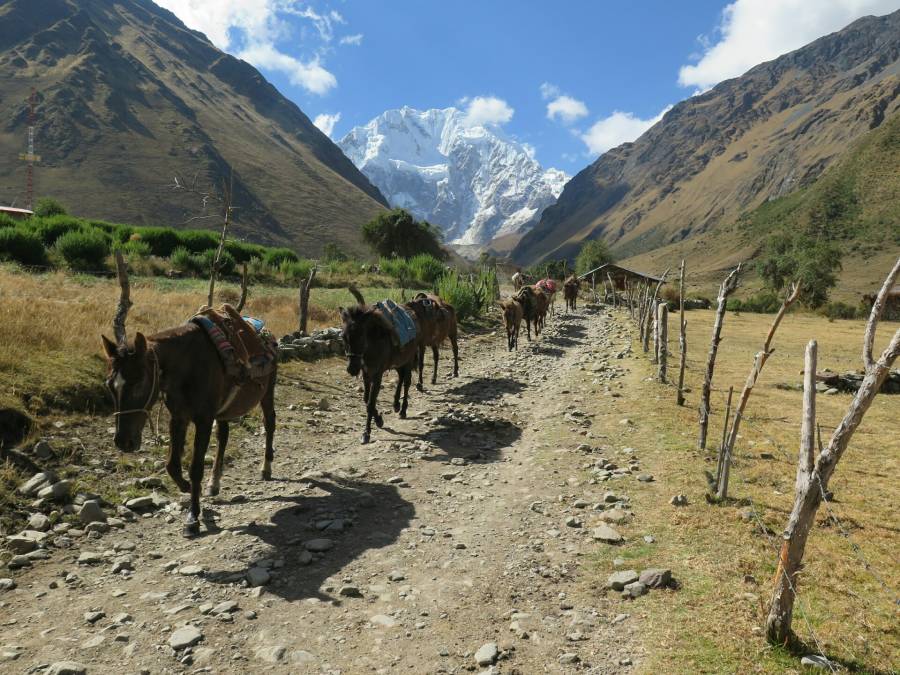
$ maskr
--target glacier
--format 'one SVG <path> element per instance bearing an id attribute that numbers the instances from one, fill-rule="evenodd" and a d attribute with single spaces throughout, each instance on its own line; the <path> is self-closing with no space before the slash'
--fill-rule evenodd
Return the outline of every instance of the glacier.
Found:
<path id="1" fill-rule="evenodd" d="M 570 177 L 560 170 L 542 168 L 527 145 L 506 137 L 497 128 L 467 125 L 465 112 L 453 107 L 421 111 L 410 107 L 386 111 L 365 125 L 354 128 L 338 142 L 339 147 L 382 193 L 393 207 L 403 208 L 438 227 L 450 244 L 485 246 L 497 237 L 526 231 L 538 222 L 544 209 L 555 202 Z"/>

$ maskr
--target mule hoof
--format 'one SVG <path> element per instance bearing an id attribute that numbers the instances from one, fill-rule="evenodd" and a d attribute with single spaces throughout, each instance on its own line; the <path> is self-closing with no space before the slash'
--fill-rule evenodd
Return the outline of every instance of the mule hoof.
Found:
<path id="1" fill-rule="evenodd" d="M 200 532 L 199 522 L 195 522 L 184 525 L 182 532 L 183 536 L 187 538 L 192 538 L 198 536 Z"/>
<path id="2" fill-rule="evenodd" d="M 370 441 L 370 434 L 368 433 L 363 433 L 361 440 L 362 445 L 363 444 L 368 444 Z"/>
<path id="3" fill-rule="evenodd" d="M 205 496 L 210 497 L 215 497 L 219 495 L 220 489 L 219 487 L 208 486 L 204 492 Z"/>
<path id="4" fill-rule="evenodd" d="M 399 416 L 402 419 L 406 419 L 407 417 L 407 413 L 405 410 L 401 410 Z"/>
<path id="5" fill-rule="evenodd" d="M 395 401 L 393 405 L 394 412 L 399 412 L 401 407 L 399 401 Z"/>
<path id="6" fill-rule="evenodd" d="M 432 378 L 431 383 L 432 385 L 436 385 L 437 383 L 437 378 Z M 455 378 L 455 375 L 454 376 Z"/>
<path id="7" fill-rule="evenodd" d="M 424 392 L 424 388 L 422 384 L 421 383 L 417 383 L 415 389 L 420 392 Z"/>
<path id="8" fill-rule="evenodd" d="M 379 414 L 375 417 L 374 418 L 375 423 L 378 428 L 383 428 L 384 422 L 383 416 Z"/>
<path id="9" fill-rule="evenodd" d="M 177 485 L 180 491 L 180 492 L 188 494 L 191 492 L 191 482 L 183 480 L 179 482 L 178 481 Z"/>

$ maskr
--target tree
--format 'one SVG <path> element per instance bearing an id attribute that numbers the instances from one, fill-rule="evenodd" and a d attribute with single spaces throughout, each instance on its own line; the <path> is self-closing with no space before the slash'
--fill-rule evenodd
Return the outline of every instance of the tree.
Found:
<path id="1" fill-rule="evenodd" d="M 590 240 L 583 245 L 576 258 L 576 273 L 583 274 L 600 266 L 614 261 L 605 240 Z"/>
<path id="2" fill-rule="evenodd" d="M 362 235 L 365 242 L 380 256 L 389 258 L 394 257 L 409 258 L 421 253 L 427 253 L 441 260 L 447 259 L 447 254 L 441 246 L 439 232 L 431 225 L 425 221 L 416 221 L 409 212 L 402 209 L 396 209 L 381 213 L 362 227 Z"/>
<path id="3" fill-rule="evenodd" d="M 841 255 L 839 247 L 833 242 L 811 238 L 808 234 L 786 232 L 782 231 L 771 235 L 765 244 L 762 255 L 757 264 L 757 270 L 767 286 L 776 292 L 780 291 L 793 281 L 798 281 L 801 287 L 800 302 L 811 309 L 819 308 L 827 301 L 830 289 L 834 287 L 837 281 L 837 274 L 841 268 Z"/>
<path id="4" fill-rule="evenodd" d="M 44 197 L 39 200 L 34 210 L 34 216 L 44 217 L 56 215 L 67 215 L 67 209 L 57 200 L 50 197 Z"/>
<path id="5" fill-rule="evenodd" d="M 348 256 L 344 252 L 338 245 L 332 242 L 324 244 L 323 253 L 323 261 L 327 263 L 336 262 L 344 262 L 348 260 Z"/>

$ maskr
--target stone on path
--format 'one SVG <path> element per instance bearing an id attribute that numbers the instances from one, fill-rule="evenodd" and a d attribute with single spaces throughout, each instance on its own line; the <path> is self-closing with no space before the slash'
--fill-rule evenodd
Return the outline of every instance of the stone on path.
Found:
<path id="1" fill-rule="evenodd" d="M 81 521 L 85 525 L 96 522 L 106 522 L 107 518 L 105 514 L 96 500 L 89 500 L 84 502 L 79 512 L 79 517 Z"/>
<path id="2" fill-rule="evenodd" d="M 390 628 L 396 625 L 396 621 L 393 617 L 386 615 L 382 614 L 378 614 L 373 616 L 369 619 L 370 623 L 378 627 Z"/>
<path id="3" fill-rule="evenodd" d="M 178 574 L 184 576 L 198 576 L 204 574 L 204 568 L 199 565 L 188 565 L 178 568 Z"/>
<path id="4" fill-rule="evenodd" d="M 44 532 L 50 529 L 50 519 L 45 515 L 41 513 L 35 513 L 29 518 L 27 529 Z"/>
<path id="5" fill-rule="evenodd" d="M 639 597 L 647 593 L 647 587 L 639 581 L 635 581 L 624 586 L 623 591 L 623 595 L 633 598 Z"/>
<path id="6" fill-rule="evenodd" d="M 270 573 L 265 569 L 261 567 L 251 567 L 246 574 L 247 580 L 250 585 L 254 587 L 260 587 L 266 584 L 270 581 L 271 577 Z"/>
<path id="7" fill-rule="evenodd" d="M 679 494 L 672 497 L 669 503 L 674 506 L 688 506 L 688 499 L 686 495 L 682 494 Z"/>
<path id="8" fill-rule="evenodd" d="M 831 670 L 835 670 L 834 665 L 824 656 L 816 654 L 811 654 L 801 658 L 801 665 L 808 666 L 816 669 Z"/>
<path id="9" fill-rule="evenodd" d="M 617 531 L 608 525 L 602 524 L 592 530 L 592 537 L 597 540 L 612 544 L 621 542 L 623 538 Z"/>
<path id="10" fill-rule="evenodd" d="M 315 552 L 323 552 L 329 550 L 333 547 L 334 543 L 331 539 L 320 538 L 307 541 L 304 546 L 308 551 Z"/>
<path id="11" fill-rule="evenodd" d="M 95 552 L 87 551 L 83 551 L 79 556 L 77 560 L 77 564 L 96 564 L 102 562 L 103 558 L 101 554 Z"/>
<path id="12" fill-rule="evenodd" d="M 39 490 L 53 483 L 56 479 L 52 473 L 48 472 L 39 472 L 18 488 L 19 493 L 25 496 L 32 496 L 39 492 Z"/>
<path id="13" fill-rule="evenodd" d="M 487 666 L 495 663 L 499 655 L 499 650 L 496 643 L 491 642 L 485 644 L 477 650 L 474 656 L 476 664 L 480 666 Z"/>
<path id="14" fill-rule="evenodd" d="M 285 646 L 276 645 L 257 649 L 255 653 L 256 658 L 267 663 L 277 663 L 283 660 L 286 650 Z"/>
<path id="15" fill-rule="evenodd" d="M 664 588 L 669 586 L 672 580 L 671 570 L 659 568 L 649 568 L 644 570 L 640 574 L 639 581 L 649 588 Z"/>
<path id="16" fill-rule="evenodd" d="M 626 571 L 615 572 L 608 577 L 606 584 L 607 587 L 617 591 L 622 591 L 627 584 L 633 583 L 639 580 L 639 574 L 634 570 L 624 570 Z"/>
<path id="17" fill-rule="evenodd" d="M 0 578 L 0 591 L 7 591 L 14 590 L 17 585 L 13 579 L 9 578 Z"/>
<path id="18" fill-rule="evenodd" d="M 45 672 L 45 675 L 85 675 L 86 671 L 86 666 L 74 661 L 61 661 L 52 664 Z"/>
<path id="19" fill-rule="evenodd" d="M 191 625 L 187 625 L 175 630 L 169 637 L 168 643 L 171 648 L 177 651 L 190 647 L 200 642 L 203 638 L 203 633 L 197 628 Z"/>

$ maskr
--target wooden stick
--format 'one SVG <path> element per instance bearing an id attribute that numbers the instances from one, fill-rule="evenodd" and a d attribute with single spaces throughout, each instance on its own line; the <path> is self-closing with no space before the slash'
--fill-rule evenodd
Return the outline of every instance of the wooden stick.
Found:
<path id="1" fill-rule="evenodd" d="M 299 331 L 304 334 L 307 334 L 308 312 L 308 307 L 311 285 L 317 273 L 317 265 L 314 264 L 310 271 L 308 278 L 300 287 L 299 308 Z"/>
<path id="2" fill-rule="evenodd" d="M 125 324 L 128 312 L 132 304 L 130 297 L 130 286 L 126 266 L 122 254 L 120 250 L 115 250 L 115 258 L 118 282 L 120 287 L 120 296 L 113 322 L 114 335 L 118 346 L 122 349 L 126 348 L 127 341 Z"/>
<path id="3" fill-rule="evenodd" d="M 248 267 L 245 262 L 242 267 L 241 296 L 238 304 L 236 308 L 237 313 L 243 310 L 248 294 Z"/>
<path id="4" fill-rule="evenodd" d="M 658 357 L 658 365 L 657 374 L 659 382 L 665 384 L 667 380 L 668 333 L 668 308 L 666 302 L 661 302 L 658 306 L 658 317 L 657 321 L 658 329 L 658 347 L 657 351 Z"/>
<path id="5" fill-rule="evenodd" d="M 718 306 L 713 330 L 699 409 L 699 439 L 698 444 L 701 451 L 705 450 L 707 437 L 710 409 L 709 405 L 711 387 L 718 347 L 721 340 L 721 330 L 727 303 L 727 297 L 732 294 L 737 287 L 738 279 L 741 269 L 741 263 L 735 269 L 731 271 L 721 285 L 718 296 Z"/>
<path id="6" fill-rule="evenodd" d="M 733 420 L 730 434 L 726 442 L 729 453 L 733 452 L 740 426 L 747 403 L 763 367 L 774 350 L 771 346 L 775 333 L 788 309 L 796 302 L 799 297 L 801 288 L 799 282 L 794 282 L 791 287 L 789 295 L 783 302 L 770 328 L 761 351 L 756 354 L 754 362 L 743 389 Z"/>
<path id="7" fill-rule="evenodd" d="M 720 447 L 720 460 L 721 466 L 719 480 L 717 488 L 716 500 L 720 502 L 727 500 L 728 488 L 732 455 L 728 446 L 724 441 Z M 729 386 L 729 391 L 726 408 L 726 413 L 723 428 L 723 438 L 728 426 L 728 422 L 730 414 L 733 391 L 733 386 Z"/>
<path id="8" fill-rule="evenodd" d="M 717 459 L 716 480 L 715 485 L 717 495 L 721 485 L 722 472 L 725 463 L 724 461 L 726 450 L 726 443 L 725 443 L 732 401 L 733 391 L 733 386 L 730 385 L 726 406 L 725 418 L 722 433 L 722 440 L 720 444 Z"/>
<path id="9" fill-rule="evenodd" d="M 679 341 L 680 355 L 679 373 L 676 402 L 678 406 L 683 406 L 685 402 L 684 391 L 684 381 L 686 362 L 687 343 L 686 336 L 686 321 L 684 317 L 684 299 L 685 260 L 682 258 L 680 270 L 679 296 L 680 300 L 680 317 L 679 321 L 680 331 Z"/>
<path id="10" fill-rule="evenodd" d="M 774 589 L 766 624 L 767 639 L 774 644 L 783 644 L 790 638 L 793 605 L 806 543 L 819 505 L 827 489 L 830 478 L 888 374 L 893 363 L 900 355 L 900 328 L 895 332 L 890 342 L 876 362 L 872 357 L 873 340 L 887 295 L 900 275 L 899 257 L 876 298 L 866 326 L 863 342 L 863 360 L 866 372 L 860 387 L 841 422 L 835 429 L 827 446 L 821 451 L 815 462 L 811 462 L 809 447 L 802 447 L 797 477 L 797 488 L 793 508 L 783 535 L 783 543 L 779 555 Z M 805 384 L 811 388 L 815 386 L 815 361 L 805 367 Z M 812 435 L 810 421 L 806 412 L 801 437 L 807 445 Z"/>

